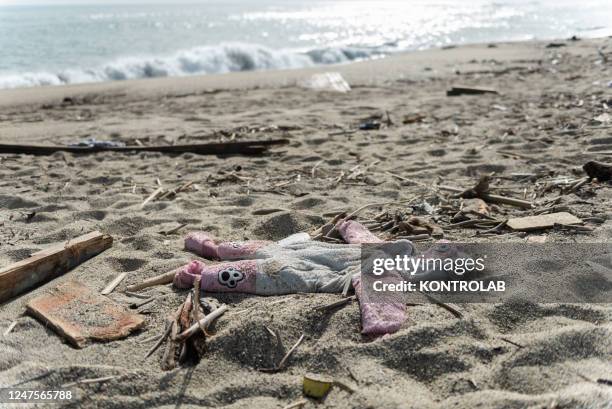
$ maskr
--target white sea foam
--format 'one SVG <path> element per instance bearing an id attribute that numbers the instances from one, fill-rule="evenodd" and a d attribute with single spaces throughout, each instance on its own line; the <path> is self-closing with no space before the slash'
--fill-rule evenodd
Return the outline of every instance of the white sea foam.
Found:
<path id="1" fill-rule="evenodd" d="M 302 68 L 322 64 L 342 63 L 379 56 L 387 52 L 374 48 L 354 48 L 320 49 L 303 52 L 287 50 L 274 50 L 260 45 L 239 43 L 216 46 L 204 46 L 180 51 L 168 56 L 132 57 L 119 59 L 98 67 L 77 67 L 59 72 L 33 72 L 0 76 L 0 88 L 10 88 L 34 86 L 53 85 L 147 78 L 196 75 L 260 70 Z"/>

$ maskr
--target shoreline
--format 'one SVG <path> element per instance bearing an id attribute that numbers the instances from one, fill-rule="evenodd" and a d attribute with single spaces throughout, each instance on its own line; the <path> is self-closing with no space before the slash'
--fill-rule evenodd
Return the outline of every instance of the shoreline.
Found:
<path id="1" fill-rule="evenodd" d="M 568 42 L 572 44 L 572 40 L 550 39 L 552 40 L 533 40 L 509 42 L 477 43 L 403 52 L 376 59 L 303 68 L 276 70 L 252 71 L 173 77 L 149 78 L 114 81 L 4 89 L 0 90 L 0 107 L 15 106 L 33 103 L 45 103 L 66 96 L 78 96 L 90 94 L 113 95 L 131 92 L 134 99 L 165 95 L 175 95 L 222 90 L 258 88 L 290 87 L 316 73 L 327 72 L 339 72 L 350 83 L 356 85 L 366 85 L 405 78 L 416 80 L 450 74 L 450 70 L 430 71 L 423 71 L 430 66 L 443 68 L 453 63 L 463 67 L 476 69 L 484 64 L 468 64 L 471 60 L 488 58 L 504 62 L 512 60 L 535 58 L 541 47 L 549 43 Z M 593 45 L 604 44 L 608 37 L 578 40 Z"/>

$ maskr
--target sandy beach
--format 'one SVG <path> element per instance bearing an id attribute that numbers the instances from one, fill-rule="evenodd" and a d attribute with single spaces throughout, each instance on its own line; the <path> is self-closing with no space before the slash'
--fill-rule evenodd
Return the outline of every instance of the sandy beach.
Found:
<path id="1" fill-rule="evenodd" d="M 0 266 L 7 266 L 51 245 L 97 230 L 114 237 L 112 248 L 50 282 L 0 306 L 0 384 L 48 390 L 85 379 L 109 378 L 100 382 L 77 384 L 79 399 L 65 407 L 94 408 L 282 408 L 302 399 L 302 376 L 309 372 L 327 375 L 355 387 L 354 393 L 335 387 L 323 402 L 308 400 L 303 408 L 611 408 L 612 390 L 604 381 L 612 379 L 612 306 L 608 304 L 467 304 L 458 306 L 462 318 L 435 304 L 407 306 L 408 320 L 398 332 L 378 338 L 362 336 L 357 301 L 321 315 L 314 308 L 340 300 L 340 294 L 299 294 L 274 297 L 204 293 L 210 303 L 227 304 L 230 310 L 215 323 L 199 363 L 165 371 L 159 367 L 163 348 L 144 360 L 153 336 L 163 333 L 166 318 L 184 301 L 187 292 L 165 284 L 139 292 L 155 300 L 137 309 L 146 319 L 145 327 L 124 339 L 75 349 L 33 317 L 23 314 L 26 302 L 67 280 L 76 279 L 99 292 L 121 272 L 128 275 L 108 297 L 124 306 L 143 300 L 123 293 L 126 287 L 183 265 L 198 257 L 184 250 L 184 234 L 201 229 L 226 240 L 281 239 L 293 233 L 314 231 L 340 212 L 350 212 L 366 204 L 413 200 L 410 206 L 398 207 L 438 223 L 450 242 L 609 242 L 612 233 L 611 184 L 591 182 L 565 194 L 553 181 L 584 178 L 583 164 L 591 160 L 611 163 L 612 38 L 590 40 L 533 42 L 472 45 L 402 54 L 383 59 L 309 69 L 129 81 L 0 91 L 0 143 L 64 145 L 88 138 L 144 145 L 159 145 L 287 138 L 291 142 L 259 156 L 219 156 L 104 153 L 85 155 L 58 153 L 48 156 L 0 154 Z M 544 207 L 557 206 L 584 220 L 587 231 L 555 229 L 523 234 L 504 229 L 480 236 L 472 226 L 449 228 L 456 199 L 432 186 L 472 187 L 481 175 L 493 173 L 492 192 L 535 202 L 532 211 L 505 205 L 491 205 L 491 214 L 497 219 L 531 215 Z M 302 86 L 314 73 L 339 72 L 352 88 L 348 93 L 314 90 Z M 283 355 L 268 328 L 279 333 L 286 350 L 305 334 L 283 372 L 263 373 L 257 369 L 272 367 Z M 446 91 L 456 84 L 496 89 L 498 94 L 447 96 Z M 142 204 L 157 188 L 174 189 L 189 182 L 191 186 L 174 197 Z M 396 205 L 371 207 L 359 215 L 365 220 Z M 358 130 L 369 117 L 377 120 L 381 129 Z M 9 334 L 2 334 L 15 320 L 16 324 Z"/>

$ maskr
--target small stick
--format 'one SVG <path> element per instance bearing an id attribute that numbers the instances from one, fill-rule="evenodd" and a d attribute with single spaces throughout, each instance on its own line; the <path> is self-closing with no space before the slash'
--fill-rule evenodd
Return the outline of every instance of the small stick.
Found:
<path id="1" fill-rule="evenodd" d="M 412 241 L 418 241 L 427 240 L 433 238 L 428 234 L 418 234 L 420 235 L 404 236 L 397 236 L 396 239 L 400 239 Z"/>
<path id="2" fill-rule="evenodd" d="M 524 345 L 522 345 L 518 343 L 512 341 L 504 337 L 499 338 L 503 341 L 513 345 L 519 348 L 520 349 L 524 348 Z"/>
<path id="3" fill-rule="evenodd" d="M 163 235 L 169 235 L 173 234 L 177 232 L 183 228 L 187 226 L 186 222 L 178 226 L 167 231 L 160 231 L 159 233 Z"/>
<path id="4" fill-rule="evenodd" d="M 287 361 L 291 356 L 293 353 L 302 342 L 305 337 L 305 334 L 302 334 L 300 338 L 298 340 L 285 355 L 281 360 L 277 366 L 273 368 L 268 368 L 260 369 L 260 371 L 265 372 L 276 372 L 280 371 L 284 368 Z"/>
<path id="5" fill-rule="evenodd" d="M 146 359 L 154 353 L 170 335 L 173 329 L 174 325 L 180 316 L 184 307 L 184 302 L 178 308 L 175 313 L 173 317 L 167 320 L 166 328 L 160 339 L 156 343 L 147 353 L 144 358 Z"/>
<path id="6" fill-rule="evenodd" d="M 127 273 L 125 272 L 120 274 L 104 288 L 101 292 L 102 295 L 107 295 L 113 292 L 116 287 L 124 280 L 127 275 Z"/>
<path id="7" fill-rule="evenodd" d="M 66 388 L 74 386 L 81 384 L 87 384 L 98 383 L 107 382 L 114 379 L 118 378 L 117 374 L 116 376 L 111 376 L 96 378 L 79 380 L 77 381 L 68 383 L 61 386 L 62 388 Z"/>
<path id="8" fill-rule="evenodd" d="M 357 131 L 355 130 L 345 130 L 341 131 L 329 133 L 328 132 L 328 136 L 334 136 L 347 135 L 357 133 Z"/>
<path id="9" fill-rule="evenodd" d="M 424 187 L 428 187 L 430 186 L 422 182 L 407 178 L 388 171 L 385 172 L 385 173 L 400 180 L 412 183 L 416 185 L 422 186 Z"/>
<path id="10" fill-rule="evenodd" d="M 314 308 L 314 311 L 320 312 L 318 311 L 326 312 L 334 309 L 338 307 L 343 306 L 355 300 L 355 296 L 351 296 L 351 297 L 344 298 L 327 305 L 321 306 Z"/>
<path id="11" fill-rule="evenodd" d="M 17 322 L 15 319 L 4 332 L 3 335 L 4 337 L 8 336 L 13 329 L 14 329 L 17 324 Z"/>
<path id="12" fill-rule="evenodd" d="M 324 162 L 324 160 L 320 160 L 315 164 L 311 170 L 311 178 L 313 178 L 313 180 L 316 176 L 316 171 L 320 164 Z"/>
<path id="13" fill-rule="evenodd" d="M 589 177 L 585 177 L 585 178 L 580 179 L 569 187 L 565 192 L 565 194 L 567 194 L 572 193 L 576 191 L 581 187 L 590 181 L 590 179 Z"/>
<path id="14" fill-rule="evenodd" d="M 506 225 L 507 221 L 508 220 L 504 220 L 504 221 L 500 223 L 494 227 L 488 230 L 486 230 L 483 232 L 477 232 L 477 234 L 484 234 L 498 232 Z"/>
<path id="15" fill-rule="evenodd" d="M 151 297 L 139 302 L 137 302 L 130 304 L 130 308 L 135 309 L 139 308 L 148 304 L 156 300 L 157 297 Z"/>
<path id="16" fill-rule="evenodd" d="M 286 362 L 297 348 L 302 342 L 305 337 L 305 334 L 302 334 L 300 338 L 298 340 L 293 346 L 287 353 L 280 362 L 278 366 L 279 369 L 281 369 L 285 366 Z"/>
<path id="17" fill-rule="evenodd" d="M 143 300 L 143 301 L 130 304 L 130 308 L 133 309 L 137 309 L 155 301 L 162 299 L 171 295 L 173 294 L 162 294 L 164 295 L 157 296 L 153 296 Z"/>
<path id="18" fill-rule="evenodd" d="M 351 394 L 356 392 L 356 390 L 354 388 L 343 382 L 342 381 L 334 380 L 333 383 L 334 385 L 339 387 L 342 389 L 343 389 Z"/>
<path id="19" fill-rule="evenodd" d="M 128 291 L 125 291 L 124 294 L 129 296 L 141 299 L 148 299 L 149 297 L 149 295 L 136 293 Z"/>
<path id="20" fill-rule="evenodd" d="M 213 311 L 197 323 L 193 325 L 186 330 L 176 336 L 175 341 L 183 341 L 195 334 L 199 330 L 201 326 L 206 328 L 219 317 L 225 313 L 228 309 L 227 305 L 223 305 Z"/>
<path id="21" fill-rule="evenodd" d="M 297 401 L 290 404 L 284 407 L 283 409 L 298 409 L 307 404 L 308 402 L 307 400 L 303 399 L 298 401 Z"/>
<path id="22" fill-rule="evenodd" d="M 175 275 L 176 275 L 176 270 L 172 270 L 174 271 L 169 272 L 150 278 L 139 284 L 132 285 L 127 287 L 127 290 L 131 292 L 138 291 L 147 288 L 159 285 L 163 285 L 172 283 Z"/>
<path id="23" fill-rule="evenodd" d="M 143 203 L 140 205 L 141 209 L 145 207 L 149 202 L 153 200 L 164 191 L 162 187 L 160 187 L 154 191 L 149 197 L 145 199 Z"/>
<path id="24" fill-rule="evenodd" d="M 421 291 L 417 291 L 422 294 L 431 301 L 436 304 L 450 312 L 456 317 L 460 319 L 464 318 L 463 317 L 463 314 L 458 310 L 443 302 L 439 300 L 427 293 Z"/>
<path id="25" fill-rule="evenodd" d="M 162 336 L 158 335 L 154 335 L 152 336 L 140 341 L 137 342 L 140 344 L 144 344 L 150 342 L 154 340 L 157 340 Z"/>
<path id="26" fill-rule="evenodd" d="M 192 311 L 193 311 L 194 318 L 203 334 L 207 336 L 211 336 L 207 332 L 205 327 L 199 323 L 201 322 L 199 307 L 201 306 L 200 299 L 200 294 L 201 276 L 197 275 L 194 280 L 194 296 L 193 296 L 195 303 L 194 307 Z"/>
<path id="27" fill-rule="evenodd" d="M 502 150 L 498 150 L 497 153 L 498 153 L 505 156 L 512 156 L 523 159 L 529 160 L 533 160 L 534 158 L 530 156 L 518 153 L 507 151 Z"/>
<path id="28" fill-rule="evenodd" d="M 151 347 L 145 356 L 144 359 L 146 359 L 154 353 L 162 344 L 165 340 L 170 334 L 172 329 L 172 323 L 168 323 L 165 331 L 161 337 L 156 343 L 156 344 Z"/>
<path id="29" fill-rule="evenodd" d="M 495 195 L 486 193 L 479 193 L 478 197 L 486 201 L 493 203 L 506 204 L 528 209 L 534 208 L 531 202 L 519 199 L 511 198 L 499 195 Z M 457 188 L 442 185 L 438 185 L 438 189 L 449 191 L 456 193 L 463 193 L 464 190 Z"/>

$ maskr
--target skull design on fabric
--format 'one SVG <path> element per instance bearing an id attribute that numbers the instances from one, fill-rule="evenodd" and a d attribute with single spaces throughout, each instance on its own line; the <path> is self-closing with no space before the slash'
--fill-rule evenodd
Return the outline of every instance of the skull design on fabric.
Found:
<path id="1" fill-rule="evenodd" d="M 230 267 L 219 271 L 218 275 L 218 279 L 219 283 L 230 288 L 235 288 L 238 282 L 242 281 L 244 278 L 244 273 L 233 267 Z"/>

